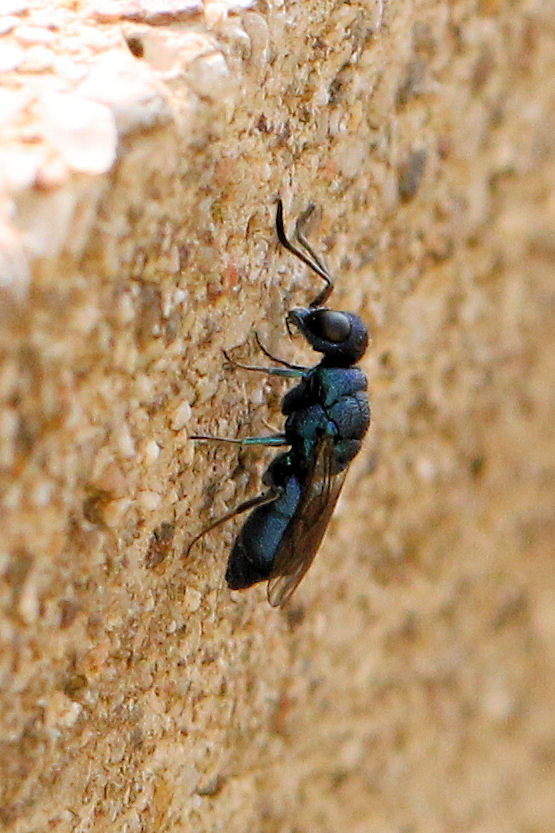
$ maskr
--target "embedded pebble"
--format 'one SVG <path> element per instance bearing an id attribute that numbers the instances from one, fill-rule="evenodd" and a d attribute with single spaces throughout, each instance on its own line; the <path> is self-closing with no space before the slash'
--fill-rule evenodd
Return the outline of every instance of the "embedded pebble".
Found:
<path id="1" fill-rule="evenodd" d="M 199 96 L 216 100 L 224 97 L 229 89 L 230 75 L 226 61 L 222 53 L 216 52 L 210 55 L 201 56 L 193 61 L 187 71 L 187 79 L 192 90 Z"/>
<path id="2" fill-rule="evenodd" d="M 151 126 L 156 123 L 163 123 L 170 118 L 170 109 L 160 90 L 158 82 L 150 66 L 136 61 L 131 55 L 112 50 L 100 58 L 91 69 L 86 79 L 78 88 L 78 93 L 87 99 L 109 107 L 114 119 L 119 133 L 124 134 L 140 126 Z"/>
<path id="3" fill-rule="evenodd" d="M 12 16 L 7 16 L 0 18 L 0 35 L 6 34 L 13 30 L 15 26 L 19 25 L 20 21 L 18 17 Z"/>
<path id="4" fill-rule="evenodd" d="M 9 510 L 19 508 L 22 500 L 22 486 L 20 482 L 14 483 L 6 489 L 4 491 L 0 496 L 1 505 L 4 509 Z"/>
<path id="5" fill-rule="evenodd" d="M 122 521 L 131 504 L 131 499 L 127 498 L 122 498 L 108 502 L 104 508 L 102 517 L 107 526 L 111 528 L 118 526 Z"/>
<path id="6" fill-rule="evenodd" d="M 47 29 L 36 26 L 18 26 L 14 32 L 15 37 L 21 42 L 29 44 L 51 43 L 56 38 L 55 34 Z"/>
<path id="7" fill-rule="evenodd" d="M 206 22 L 210 24 L 225 19 L 230 13 L 237 12 L 248 9 L 255 5 L 256 0 L 204 0 L 204 15 Z"/>
<path id="8" fill-rule="evenodd" d="M 147 490 L 137 492 L 137 503 L 144 509 L 148 511 L 152 511 L 160 507 L 162 503 L 162 497 L 160 493 Z"/>
<path id="9" fill-rule="evenodd" d="M 417 474 L 420 479 L 426 482 L 431 482 L 437 477 L 437 467 L 433 459 L 423 456 L 418 456 L 415 461 L 415 469 Z"/>
<path id="10" fill-rule="evenodd" d="M 190 403 L 184 400 L 176 409 L 174 412 L 170 425 L 173 430 L 178 431 L 184 427 L 190 419 L 192 413 Z"/>
<path id="11" fill-rule="evenodd" d="M 114 33 L 107 32 L 91 26 L 84 26 L 79 29 L 79 45 L 88 47 L 95 51 L 99 51 L 107 48 L 111 45 L 116 46 L 120 42 L 114 40 Z"/>
<path id="12" fill-rule="evenodd" d="M 0 125 L 6 125 L 21 115 L 25 104 L 20 95 L 12 90 L 4 90 L 0 89 Z"/>
<path id="13" fill-rule="evenodd" d="M 52 730 L 57 727 L 66 728 L 73 726 L 81 714 L 82 706 L 77 702 L 72 700 L 60 691 L 53 693 L 49 699 L 45 714 L 45 724 L 48 729 Z"/>
<path id="14" fill-rule="evenodd" d="M 49 3 L 50 8 L 46 9 L 42 11 L 38 9 L 33 9 L 32 22 L 33 26 L 50 30 L 59 29 L 67 22 L 68 18 L 66 11 L 62 8 L 56 9 L 52 7 L 56 4 Z"/>
<path id="15" fill-rule="evenodd" d="M 202 4 L 201 0 L 138 0 L 138 5 L 143 13 L 145 22 L 152 24 L 160 24 L 183 19 L 202 10 Z"/>
<path id="16" fill-rule="evenodd" d="M 75 94 L 65 93 L 50 93 L 43 98 L 42 106 L 45 134 L 73 170 L 85 173 L 104 173 L 110 169 L 116 158 L 117 133 L 113 114 L 108 107 Z"/>
<path id="17" fill-rule="evenodd" d="M 29 264 L 21 236 L 11 225 L 0 223 L 0 287 L 8 290 L 16 300 L 22 300 L 26 294 L 30 279 L 30 271 Z"/>
<path id="18" fill-rule="evenodd" d="M 159 457 L 161 449 L 159 445 L 155 441 L 151 439 L 146 442 L 144 448 L 144 459 L 147 464 L 151 464 L 155 462 Z"/>
<path id="19" fill-rule="evenodd" d="M 19 419 L 15 409 L 7 409 L 0 412 L 0 435 L 2 438 L 2 442 L 0 446 L 0 466 L 7 467 L 13 464 L 15 460 L 15 441 L 16 435 L 19 425 Z"/>
<path id="20" fill-rule="evenodd" d="M 69 81 L 79 81 L 87 77 L 88 73 L 87 67 L 75 61 L 67 55 L 63 55 L 56 58 L 54 63 L 56 74 Z"/>
<path id="21" fill-rule="evenodd" d="M 202 0 L 96 0 L 89 4 L 88 12 L 101 22 L 111 22 L 123 19 L 139 20 L 153 25 L 173 22 L 185 19 L 202 10 Z"/>
<path id="22" fill-rule="evenodd" d="M 25 49 L 25 59 L 20 66 L 20 71 L 31 73 L 41 73 L 53 67 L 55 60 L 55 53 L 50 49 L 43 45 L 35 45 Z"/>
<path id="23" fill-rule="evenodd" d="M 31 574 L 24 583 L 20 596 L 18 604 L 18 612 L 25 624 L 30 625 L 35 623 L 38 619 L 40 611 L 40 601 L 38 591 L 38 587 Z"/>
<path id="24" fill-rule="evenodd" d="M 9 15 L 16 15 L 21 14 L 27 11 L 29 7 L 29 3 L 25 0 L 2 0 L 2 13 Z"/>
<path id="25" fill-rule="evenodd" d="M 33 486 L 30 493 L 30 501 L 36 506 L 47 506 L 51 500 L 54 487 L 53 481 L 40 478 Z"/>
<path id="26" fill-rule="evenodd" d="M 128 426 L 124 424 L 119 427 L 115 434 L 115 437 L 119 451 L 123 457 L 132 457 L 135 453 L 135 443 Z"/>
<path id="27" fill-rule="evenodd" d="M 26 56 L 24 50 L 17 45 L 8 43 L 2 46 L 0 50 L 0 72 L 8 72 L 18 67 L 24 60 Z"/>
<path id="28" fill-rule="evenodd" d="M 191 587 L 187 587 L 184 592 L 183 603 L 184 608 L 189 612 L 194 612 L 199 609 L 202 601 L 202 594 L 197 590 Z"/>
<path id="29" fill-rule="evenodd" d="M 349 178 L 354 178 L 363 167 L 366 161 L 368 152 L 365 143 L 361 140 L 353 140 L 341 147 L 335 158 L 344 177 Z"/>
<path id="30" fill-rule="evenodd" d="M 250 39 L 251 49 L 250 58 L 252 62 L 264 64 L 268 61 L 270 36 L 267 20 L 261 15 L 253 12 L 245 15 L 242 21 L 245 30 Z"/>

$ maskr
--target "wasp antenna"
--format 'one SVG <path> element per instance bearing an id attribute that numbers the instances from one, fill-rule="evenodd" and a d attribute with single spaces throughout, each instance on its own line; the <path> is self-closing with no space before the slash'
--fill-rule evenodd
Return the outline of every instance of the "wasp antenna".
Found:
<path id="1" fill-rule="evenodd" d="M 334 284 L 333 279 L 318 256 L 316 256 L 297 225 L 296 235 L 303 246 L 309 253 L 310 257 L 297 247 L 288 239 L 284 229 L 283 216 L 283 204 L 280 197 L 277 202 L 276 219 L 276 232 L 278 239 L 282 246 L 300 260 L 325 281 L 326 285 L 324 288 L 309 305 L 311 308 L 322 306 L 328 298 L 333 290 Z"/>

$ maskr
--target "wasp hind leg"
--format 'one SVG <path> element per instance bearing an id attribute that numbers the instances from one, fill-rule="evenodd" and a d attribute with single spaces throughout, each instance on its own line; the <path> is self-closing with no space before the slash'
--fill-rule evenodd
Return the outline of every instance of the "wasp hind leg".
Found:
<path id="1" fill-rule="evenodd" d="M 283 488 L 274 485 L 262 494 L 243 502 L 210 524 L 194 537 L 184 552 L 184 558 L 188 557 L 193 546 L 207 533 L 236 516 L 252 509 L 277 500 L 283 493 Z"/>

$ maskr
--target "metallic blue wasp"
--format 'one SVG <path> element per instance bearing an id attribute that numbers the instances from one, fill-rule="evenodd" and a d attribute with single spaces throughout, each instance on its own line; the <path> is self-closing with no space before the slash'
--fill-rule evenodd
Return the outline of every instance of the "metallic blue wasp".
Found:
<path id="1" fill-rule="evenodd" d="M 325 304 L 333 290 L 334 282 L 326 267 L 305 238 L 303 228 L 313 208 L 309 207 L 297 220 L 294 236 L 302 249 L 290 242 L 284 230 L 282 201 L 277 200 L 276 231 L 280 244 L 303 262 L 326 283 L 307 308 L 291 309 L 286 318 L 287 328 L 299 330 L 314 350 L 322 354 L 322 360 L 311 369 L 275 358 L 258 342 L 263 353 L 282 367 L 262 367 L 242 364 L 226 357 L 233 367 L 301 380 L 283 398 L 281 411 L 286 418 L 283 434 L 235 439 L 193 434 L 190 439 L 213 440 L 248 445 L 289 446 L 289 450 L 278 455 L 270 464 L 263 477 L 264 493 L 241 504 L 216 521 L 194 538 L 187 550 L 206 532 L 241 513 L 252 509 L 236 539 L 227 564 L 226 581 L 230 589 L 242 589 L 268 579 L 267 597 L 270 605 L 283 607 L 309 568 L 321 543 L 341 490 L 349 464 L 358 452 L 370 423 L 370 409 L 367 393 L 367 380 L 363 371 L 354 366 L 364 354 L 368 345 L 368 332 L 362 320 L 353 313 L 328 309 Z"/>

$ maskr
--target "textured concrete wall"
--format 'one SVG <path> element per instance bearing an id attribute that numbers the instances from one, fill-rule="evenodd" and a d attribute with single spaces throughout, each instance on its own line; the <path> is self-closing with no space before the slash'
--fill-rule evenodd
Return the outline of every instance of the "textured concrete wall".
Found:
<path id="1" fill-rule="evenodd" d="M 13 833 L 88 831 L 435 832 L 544 833 L 553 828 L 553 608 L 552 411 L 553 344 L 547 325 L 555 254 L 552 78 L 555 70 L 549 4 L 532 0 L 457 0 L 194 2 L 47 3 L 5 0 L 0 21 L 0 501 L 0 828 Z M 235 525 L 211 532 L 185 560 L 183 549 L 203 525 L 260 488 L 259 477 L 270 453 L 202 446 L 187 439 L 198 429 L 231 436 L 267 432 L 266 422 L 278 425 L 282 383 L 224 368 L 222 348 L 241 347 L 237 355 L 256 361 L 255 329 L 273 352 L 296 361 L 310 361 L 310 351 L 287 338 L 283 314 L 311 297 L 315 279 L 276 246 L 272 217 L 278 191 L 290 222 L 312 199 L 320 208 L 310 236 L 339 278 L 333 304 L 365 316 L 374 338 L 363 364 L 371 383 L 375 424 L 350 474 L 322 551 L 289 608 L 281 614 L 267 607 L 263 587 L 230 595 L 222 579 Z"/>

